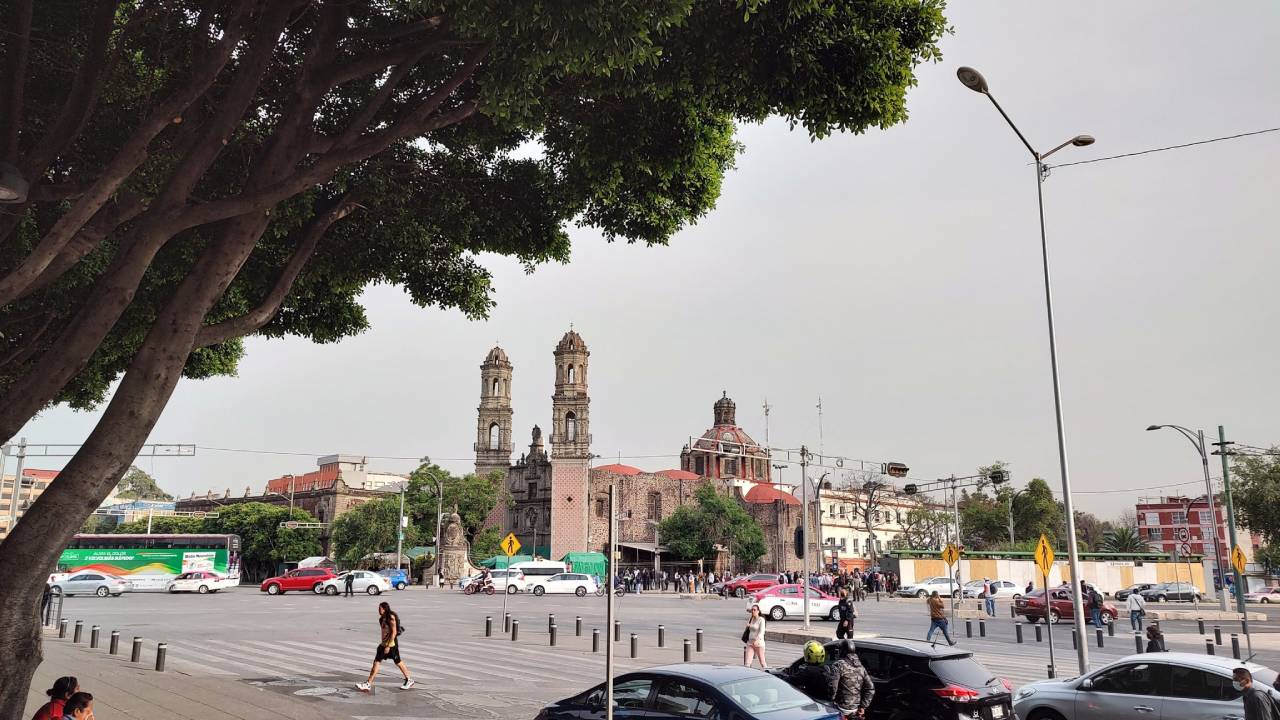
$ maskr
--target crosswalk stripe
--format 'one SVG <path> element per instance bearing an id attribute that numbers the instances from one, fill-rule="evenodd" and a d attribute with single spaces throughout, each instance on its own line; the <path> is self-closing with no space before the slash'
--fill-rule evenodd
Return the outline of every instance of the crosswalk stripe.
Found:
<path id="1" fill-rule="evenodd" d="M 246 646 L 250 641 L 242 641 L 238 643 L 232 643 L 214 640 L 207 640 L 206 642 L 218 644 L 226 648 L 216 648 L 217 651 L 239 662 L 242 655 L 249 655 L 249 659 L 256 662 L 264 660 L 281 663 L 268 673 L 274 675 L 289 674 L 290 666 L 301 665 L 313 668 L 312 672 L 318 671 L 321 676 L 332 676 L 342 671 L 336 671 L 329 665 L 317 662 L 295 655 L 290 655 L 286 658 L 281 658 L 278 647 L 273 647 L 269 650 L 261 650 Z"/>
<path id="2" fill-rule="evenodd" d="M 271 676 L 278 675 L 281 671 L 277 668 L 268 669 L 252 663 L 232 654 L 228 655 L 223 651 L 210 646 L 209 642 L 206 638 L 199 650 L 202 660 L 215 661 L 220 664 L 224 663 L 233 667 L 232 674 L 243 677 L 243 670 L 247 669 L 264 676 Z"/>

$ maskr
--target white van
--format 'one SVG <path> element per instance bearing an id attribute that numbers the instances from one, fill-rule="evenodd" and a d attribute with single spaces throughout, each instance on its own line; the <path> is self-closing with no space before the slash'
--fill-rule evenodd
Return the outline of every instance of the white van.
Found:
<path id="1" fill-rule="evenodd" d="M 533 585 L 541 585 L 550 577 L 567 571 L 567 566 L 563 562 L 543 560 L 537 560 L 512 564 L 510 569 L 522 571 L 526 582 L 522 590 L 526 592 L 532 592 Z"/>

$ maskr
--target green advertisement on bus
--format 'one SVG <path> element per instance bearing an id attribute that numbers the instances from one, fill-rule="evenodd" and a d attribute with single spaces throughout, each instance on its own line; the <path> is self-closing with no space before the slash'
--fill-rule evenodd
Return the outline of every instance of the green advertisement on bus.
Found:
<path id="1" fill-rule="evenodd" d="M 169 580 L 181 573 L 195 571 L 209 571 L 228 576 L 228 552 L 224 549 L 111 549 L 71 548 L 63 551 L 58 562 L 58 572 L 94 571 L 124 577 L 134 583 L 135 589 L 147 589 L 164 586 Z"/>

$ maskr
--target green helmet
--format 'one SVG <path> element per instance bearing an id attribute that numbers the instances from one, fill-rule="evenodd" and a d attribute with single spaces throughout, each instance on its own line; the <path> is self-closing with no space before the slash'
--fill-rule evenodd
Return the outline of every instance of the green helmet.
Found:
<path id="1" fill-rule="evenodd" d="M 825 663 L 826 655 L 825 647 L 820 643 L 811 639 L 804 645 L 803 652 L 803 656 L 806 662 L 813 664 L 821 664 Z"/>

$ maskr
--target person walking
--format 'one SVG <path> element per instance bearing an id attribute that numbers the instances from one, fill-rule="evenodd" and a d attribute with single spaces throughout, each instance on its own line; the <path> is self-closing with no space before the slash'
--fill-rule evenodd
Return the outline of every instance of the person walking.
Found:
<path id="1" fill-rule="evenodd" d="M 841 589 L 840 594 L 840 598 L 837 605 L 837 612 L 838 622 L 836 630 L 836 639 L 843 639 L 852 638 L 854 631 L 854 621 L 857 617 L 857 612 L 855 607 L 849 598 L 849 593 L 847 589 Z"/>
<path id="2" fill-rule="evenodd" d="M 353 587 L 354 581 L 354 571 L 349 571 L 345 574 L 344 581 L 344 588 L 343 597 L 353 597 L 354 595 Z"/>
<path id="3" fill-rule="evenodd" d="M 1152 623 L 1147 627 L 1146 636 L 1148 640 L 1146 648 L 1146 652 L 1167 652 L 1164 637 L 1157 621 Z"/>
<path id="4" fill-rule="evenodd" d="M 745 626 L 742 637 L 744 645 L 744 665 L 752 667 L 754 658 L 758 658 L 761 669 L 767 669 L 765 650 L 765 621 L 760 612 L 759 606 L 753 604 L 749 611 L 749 617 Z"/>
<path id="5" fill-rule="evenodd" d="M 381 663 L 385 660 L 391 660 L 403 675 L 404 681 L 399 688 L 409 690 L 416 685 L 408 669 L 401 659 L 399 648 L 398 638 L 404 631 L 398 616 L 391 608 L 388 602 L 383 601 L 378 604 L 379 623 L 381 635 L 372 666 L 367 680 L 356 685 L 357 690 L 368 691 L 372 690 L 372 683 L 379 670 Z"/>
<path id="6" fill-rule="evenodd" d="M 64 707 L 69 698 L 79 691 L 78 679 L 74 676 L 64 676 L 56 679 L 52 687 L 45 694 L 51 699 L 40 707 L 31 720 L 56 720 L 64 716 Z"/>
<path id="7" fill-rule="evenodd" d="M 950 645 L 955 646 L 956 642 L 949 637 L 949 623 L 946 616 L 945 605 L 939 594 L 935 589 L 930 595 L 927 601 L 931 621 L 926 637 L 926 642 L 932 642 L 933 633 L 940 629 L 944 637 Z"/>
<path id="8" fill-rule="evenodd" d="M 832 681 L 832 692 L 833 702 L 844 718 L 863 718 L 875 694 L 874 686 L 867 671 L 858 658 L 852 641 L 845 639 L 843 656 L 835 663 Z"/>
<path id="9" fill-rule="evenodd" d="M 1024 594 L 1030 595 L 1034 590 L 1034 581 L 1029 580 L 1024 591 Z"/>
<path id="10" fill-rule="evenodd" d="M 1099 628 L 1103 627 L 1102 610 L 1104 600 L 1101 594 L 1095 587 L 1089 589 L 1089 602 L 1092 621 L 1095 627 Z"/>
<path id="11" fill-rule="evenodd" d="M 1234 689 L 1243 693 L 1242 697 L 1244 713 L 1244 720 L 1275 720 L 1280 717 L 1280 708 L 1276 701 L 1266 689 L 1254 685 L 1251 671 L 1244 667 L 1238 667 L 1232 670 L 1232 684 Z"/>
<path id="12" fill-rule="evenodd" d="M 994 585 L 989 578 L 984 577 L 983 591 L 985 598 L 985 610 L 989 617 L 995 617 L 995 602 L 994 593 L 995 589 Z"/>
<path id="13" fill-rule="evenodd" d="M 1131 592 L 1127 598 L 1127 607 L 1132 630 L 1138 632 L 1142 631 L 1143 627 L 1143 621 L 1145 617 L 1145 601 L 1139 593 L 1135 592 Z"/>

